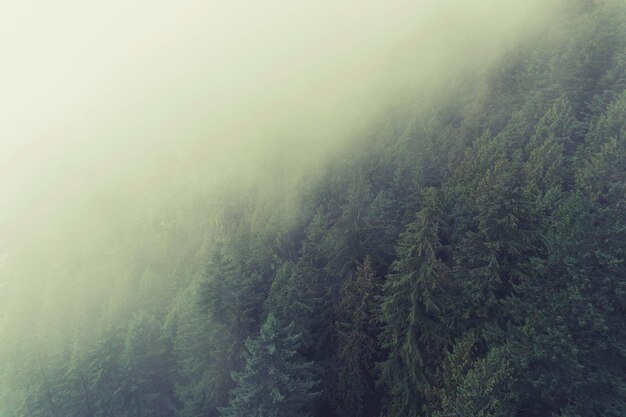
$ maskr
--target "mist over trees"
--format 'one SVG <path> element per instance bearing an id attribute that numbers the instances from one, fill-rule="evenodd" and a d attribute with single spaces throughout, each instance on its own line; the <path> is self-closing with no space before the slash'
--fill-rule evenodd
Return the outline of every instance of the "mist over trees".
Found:
<path id="1" fill-rule="evenodd" d="M 95 224 L 78 233 L 103 238 L 107 250 L 81 237 L 72 248 L 54 248 L 46 264 L 31 262 L 38 248 L 17 250 L 0 266 L 5 280 L 0 292 L 0 416 L 14 417 L 436 417 L 625 416 L 626 406 L 626 2 L 619 0 L 572 0 L 541 30 L 524 38 L 484 72 L 458 70 L 433 99 L 415 96 L 373 118 L 367 131 L 338 150 L 313 174 L 297 178 L 298 195 L 292 202 L 282 194 L 293 187 L 293 178 L 277 175 L 264 185 L 224 185 L 217 190 L 198 192 L 190 178 L 180 178 L 174 194 L 165 197 L 149 195 L 132 209 L 134 218 L 120 232 Z M 18 277 L 40 276 L 36 289 L 24 284 Z M 49 272 L 68 278 L 61 281 L 44 278 Z M 117 208 L 104 204 L 112 218 Z"/>

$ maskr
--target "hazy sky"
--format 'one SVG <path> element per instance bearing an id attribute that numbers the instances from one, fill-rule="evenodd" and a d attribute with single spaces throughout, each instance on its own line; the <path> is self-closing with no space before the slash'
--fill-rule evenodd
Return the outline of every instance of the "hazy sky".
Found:
<path id="1" fill-rule="evenodd" d="M 312 155 L 337 143 L 397 92 L 428 83 L 447 68 L 493 59 L 542 15 L 543 2 L 535 0 L 505 2 L 493 0 L 470 1 L 362 0 L 276 0 L 256 1 L 234 0 L 113 0 L 101 1 L 67 0 L 7 0 L 0 3 L 0 234 L 22 234 L 93 194 L 102 183 L 122 187 L 148 170 L 156 156 L 169 155 L 179 159 L 194 154 L 190 162 L 206 161 L 215 174 L 241 171 L 261 158 L 292 148 Z M 166 165 L 159 167 L 163 175 L 173 167 Z"/>
<path id="2" fill-rule="evenodd" d="M 134 294 L 129 288 L 147 269 L 143 257 L 157 257 L 171 245 L 180 245 L 193 233 L 204 234 L 208 227 L 195 226 L 218 215 L 211 212 L 197 222 L 184 216 L 202 216 L 214 186 L 228 184 L 264 185 L 262 197 L 282 214 L 299 202 L 299 177 L 314 177 L 326 159 L 351 139 L 357 139 L 391 106 L 410 100 L 428 103 L 442 85 L 459 73 L 485 70 L 525 36 L 541 28 L 557 0 L 217 0 L 0 0 L 0 337 L 0 342 L 20 343 L 34 335 L 52 346 L 64 346 L 66 333 L 81 326 L 90 331 L 93 323 L 84 314 L 122 314 Z M 177 240 L 169 241 L 167 233 L 161 234 L 162 219 L 178 219 L 179 213 L 187 223 Z M 151 277 L 165 290 L 179 278 L 158 271 Z"/>

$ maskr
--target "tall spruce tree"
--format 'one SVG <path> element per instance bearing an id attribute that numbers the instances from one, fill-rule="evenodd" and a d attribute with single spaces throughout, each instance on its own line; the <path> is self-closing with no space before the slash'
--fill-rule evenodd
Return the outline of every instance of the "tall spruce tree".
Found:
<path id="1" fill-rule="evenodd" d="M 430 188 L 423 193 L 422 209 L 417 213 L 417 219 L 408 226 L 407 231 L 402 234 L 397 250 L 397 258 L 392 267 L 392 272 L 385 283 L 380 313 L 383 329 L 381 340 L 382 348 L 387 351 L 387 358 L 380 363 L 381 381 L 387 386 L 390 396 L 389 412 L 391 416 L 404 417 L 419 416 L 429 395 L 435 372 L 435 358 L 441 356 L 449 343 L 448 326 L 444 319 L 446 309 L 445 294 L 447 267 L 437 256 L 437 252 L 441 245 L 439 237 L 440 222 L 442 215 L 436 189 Z"/>
<path id="2" fill-rule="evenodd" d="M 377 339 L 379 332 L 379 327 L 375 320 L 376 305 L 379 289 L 379 283 L 375 272 L 372 267 L 369 257 L 366 257 L 362 264 L 357 268 L 357 272 L 344 289 L 337 310 L 337 350 L 334 357 L 336 366 L 335 376 L 336 380 L 332 398 L 339 415 L 347 417 L 365 417 L 378 415 L 379 395 L 376 391 L 375 384 L 376 377 L 375 362 L 380 358 Z"/>
<path id="3" fill-rule="evenodd" d="M 273 314 L 269 314 L 262 326 L 258 337 L 246 340 L 245 369 L 241 372 L 232 374 L 237 386 L 232 390 L 230 404 L 221 410 L 221 417 L 281 417 L 285 416 L 296 417 L 304 417 L 308 415 L 306 408 L 316 395 L 314 389 L 317 384 L 311 372 L 312 363 L 304 361 L 297 354 L 299 334 L 291 334 L 290 326 L 283 327 Z"/>

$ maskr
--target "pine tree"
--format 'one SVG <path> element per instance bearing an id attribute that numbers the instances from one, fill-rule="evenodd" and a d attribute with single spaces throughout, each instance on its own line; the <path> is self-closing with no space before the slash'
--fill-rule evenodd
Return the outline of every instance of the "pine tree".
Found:
<path id="1" fill-rule="evenodd" d="M 503 327 L 509 318 L 509 314 L 503 301 L 514 294 L 515 288 L 527 277 L 529 259 L 542 253 L 539 214 L 535 203 L 524 187 L 524 181 L 520 174 L 522 170 L 521 154 L 517 151 L 511 159 L 503 158 L 496 161 L 492 167 L 483 173 L 481 180 L 467 203 L 473 212 L 470 218 L 469 227 L 459 245 L 459 261 L 462 267 L 459 277 L 472 307 L 470 314 L 484 323 L 493 318 Z"/>
<path id="2" fill-rule="evenodd" d="M 516 405 L 511 391 L 512 369 L 505 349 L 499 347 L 490 350 L 484 358 L 473 360 L 475 353 L 477 340 L 472 332 L 468 332 L 455 346 L 443 366 L 443 370 L 446 387 L 442 394 L 441 409 L 436 411 L 432 415 L 436 417 L 508 417 L 516 415 Z"/>
<path id="3" fill-rule="evenodd" d="M 246 362 L 245 369 L 241 372 L 232 374 L 237 386 L 232 390 L 230 404 L 221 410 L 221 417 L 281 417 L 285 416 L 296 417 L 303 417 L 308 415 L 304 410 L 316 394 L 313 390 L 318 383 L 313 378 L 311 372 L 312 363 L 303 361 L 297 354 L 299 335 L 291 334 L 290 326 L 282 327 L 273 314 L 269 314 L 261 329 L 258 338 L 247 339 L 245 356 Z"/>
<path id="4" fill-rule="evenodd" d="M 306 285 L 302 276 L 297 273 L 296 267 L 292 262 L 287 262 L 279 267 L 271 286 L 267 300 L 265 302 L 265 309 L 268 313 L 272 313 L 278 321 L 284 323 L 291 322 L 293 327 L 293 332 L 300 335 L 299 343 L 304 350 L 311 345 L 310 334 L 310 321 L 313 310 L 311 306 L 317 300 L 307 298 Z"/>
<path id="5" fill-rule="evenodd" d="M 555 213 L 547 234 L 548 257 L 534 261 L 535 274 L 528 279 L 522 288 L 524 297 L 511 307 L 523 312 L 526 321 L 514 334 L 513 344 L 520 385 L 515 390 L 524 401 L 538 410 L 534 415 L 555 414 L 573 416 L 622 416 L 626 411 L 626 382 L 624 375 L 626 360 L 626 348 L 621 341 L 626 340 L 626 329 L 623 318 L 626 311 L 626 286 L 623 278 L 626 274 L 626 222 L 623 208 L 626 203 L 626 142 L 611 138 L 587 160 L 578 172 L 576 190 L 561 205 Z"/>
<path id="6" fill-rule="evenodd" d="M 211 342 L 210 360 L 207 364 L 208 399 L 214 408 L 226 406 L 228 399 L 228 393 L 232 387 L 231 373 L 243 368 L 242 351 L 246 338 L 258 329 L 264 300 L 267 295 L 265 280 L 260 272 L 245 273 L 241 259 L 235 256 L 243 249 L 231 248 L 230 252 L 223 246 L 217 244 L 213 251 L 211 260 L 204 273 L 204 281 L 201 287 L 202 300 L 208 311 L 211 325 L 207 336 Z M 210 415 L 216 415 L 215 408 Z"/>
<path id="7" fill-rule="evenodd" d="M 355 275 L 349 282 L 344 290 L 337 309 L 337 350 L 335 354 L 336 373 L 336 385 L 333 391 L 333 398 L 339 415 L 347 417 L 358 417 L 378 415 L 378 407 L 379 395 L 375 389 L 375 363 L 379 357 L 377 338 L 380 327 L 375 323 L 376 299 L 378 295 L 378 284 L 376 274 L 367 256 L 363 263 L 359 266 Z"/>
<path id="8" fill-rule="evenodd" d="M 127 377 L 122 386 L 123 391 L 121 400 L 125 411 L 135 416 L 145 416 L 166 417 L 171 416 L 178 403 L 175 394 L 174 384 L 176 375 L 176 368 L 168 348 L 168 343 L 163 337 L 159 323 L 152 317 L 140 313 L 132 319 L 129 325 L 122 358 L 125 373 Z"/>
<path id="9" fill-rule="evenodd" d="M 389 414 L 399 417 L 412 417 L 420 415 L 425 400 L 429 393 L 434 376 L 435 358 L 442 354 L 449 342 L 447 325 L 444 320 L 446 305 L 444 290 L 446 286 L 447 267 L 437 256 L 437 251 L 441 246 L 439 234 L 441 211 L 435 189 L 430 188 L 424 192 L 422 209 L 418 212 L 416 220 L 408 226 L 407 230 L 401 237 L 397 250 L 398 257 L 392 267 L 392 272 L 388 277 L 384 287 L 380 316 L 383 326 L 381 341 L 382 347 L 388 352 L 387 357 L 380 365 L 381 381 L 388 387 L 391 399 Z"/>

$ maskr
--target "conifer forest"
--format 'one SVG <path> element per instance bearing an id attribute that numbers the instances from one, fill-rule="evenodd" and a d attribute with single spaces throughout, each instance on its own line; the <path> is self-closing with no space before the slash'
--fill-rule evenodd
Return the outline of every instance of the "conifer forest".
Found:
<path id="1" fill-rule="evenodd" d="M 0 150 L 0 323 L 0 417 L 626 417 L 626 4 L 625 0 L 499 1 L 416 2 L 413 8 L 431 8 L 415 38 L 406 2 L 394 0 L 370 16 L 361 15 L 371 2 L 354 2 L 340 13 L 339 2 L 271 1 L 263 5 L 243 4 L 246 22 L 264 21 L 257 30 L 215 42 L 226 47 L 202 50 L 203 37 L 213 36 L 202 20 L 227 2 L 188 16 L 173 6 L 154 13 L 150 2 L 128 2 L 130 17 L 119 26 L 136 36 L 106 51 L 130 50 L 107 63 L 96 61 L 108 43 L 81 39 L 81 33 L 114 34 L 117 15 L 100 12 L 100 26 L 85 21 L 64 40 L 86 50 L 65 66 L 52 65 L 69 46 L 52 47 L 67 13 L 39 11 L 49 30 L 22 41 L 6 36 L 8 76 L 0 75 L 11 96 L 8 78 L 23 80 L 13 96 L 26 98 L 0 105 L 8 129 L 0 130 L 0 142 L 50 125 L 50 139 Z M 51 56 L 49 65 L 22 66 L 16 59 L 36 52 L 40 41 Z M 400 41 L 369 56 L 396 27 Z M 153 42 L 134 18 L 154 27 L 160 42 Z M 261 84 L 248 106 L 236 100 Z M 273 54 L 272 63 L 255 65 L 257 56 Z M 210 73 L 210 69 L 232 60 L 228 71 Z M 283 91 L 286 98 L 273 100 L 274 89 Z M 215 84 L 198 84 L 205 73 Z M 317 18 L 337 25 L 317 27 Z M 45 109 L 38 97 L 53 97 Z M 293 75 L 307 72 L 309 84 Z M 333 64 L 315 66 L 319 57 Z M 286 12 L 273 20 L 274 8 Z M 173 41 L 184 30 L 185 42 Z"/>

